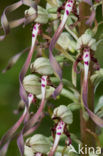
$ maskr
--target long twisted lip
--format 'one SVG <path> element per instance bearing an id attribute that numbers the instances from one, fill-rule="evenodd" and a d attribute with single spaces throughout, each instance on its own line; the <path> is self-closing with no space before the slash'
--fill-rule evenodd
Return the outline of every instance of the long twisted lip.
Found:
<path id="1" fill-rule="evenodd" d="M 65 6 L 65 12 L 62 20 L 57 30 L 52 39 L 50 43 L 49 50 L 49 59 L 52 67 L 54 71 L 59 78 L 60 79 L 60 83 L 58 87 L 56 88 L 53 94 L 53 97 L 56 98 L 56 97 L 61 91 L 63 86 L 62 81 L 62 71 L 60 66 L 53 55 L 53 53 L 52 53 L 56 43 L 59 37 L 63 30 L 67 19 L 69 14 L 71 13 L 66 11 L 70 11 L 67 9 L 70 7 L 66 5 L 70 2 L 71 3 L 73 3 L 73 1 L 71 0 L 68 1 L 67 2 Z M 70 5 L 72 8 L 73 6 L 72 4 L 72 6 Z"/>
<path id="2" fill-rule="evenodd" d="M 37 6 L 35 2 L 32 2 L 32 3 L 28 0 L 20 0 L 20 1 L 8 6 L 5 8 L 1 17 L 1 29 L 3 29 L 4 33 L 4 35 L 0 35 L 0 41 L 4 39 L 5 39 L 5 38 L 10 31 L 11 28 L 14 28 L 20 26 L 22 24 L 26 25 L 27 24 L 33 21 L 34 21 L 34 20 L 37 16 Z M 12 12 L 22 6 L 22 5 L 26 5 L 30 7 L 33 7 L 36 11 L 36 13 L 32 15 L 27 18 L 25 17 L 12 21 L 8 21 L 7 14 L 10 14 L 8 13 Z"/>
<path id="3" fill-rule="evenodd" d="M 34 51 L 36 39 L 38 35 L 39 30 L 39 26 L 38 28 L 36 23 L 35 26 L 37 30 L 35 32 L 35 37 L 36 38 L 32 37 L 32 42 L 30 50 L 26 60 L 25 63 L 22 68 L 19 76 L 20 88 L 20 95 L 21 99 L 25 102 L 27 108 L 28 106 L 28 100 L 27 95 L 22 83 L 25 75 L 29 67 L 33 53 Z M 34 33 L 34 29 L 33 32 L 31 33 Z"/>

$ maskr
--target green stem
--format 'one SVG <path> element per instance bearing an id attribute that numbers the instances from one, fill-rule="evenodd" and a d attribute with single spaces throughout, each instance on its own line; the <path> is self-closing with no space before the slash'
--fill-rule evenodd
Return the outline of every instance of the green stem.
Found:
<path id="1" fill-rule="evenodd" d="M 80 123 L 81 135 L 81 139 L 83 143 L 84 148 L 86 144 L 89 147 L 95 147 L 95 140 L 93 136 L 85 130 L 88 129 L 93 132 L 95 133 L 95 126 L 92 120 L 89 118 L 87 122 L 83 117 L 83 112 L 81 109 L 80 114 Z M 82 35 L 88 27 L 85 23 L 86 21 L 84 17 L 87 16 L 91 15 L 90 14 L 90 6 L 87 4 L 83 2 L 81 2 L 79 6 L 80 15 L 81 19 L 82 19 L 81 24 L 79 28 L 79 34 Z M 90 75 L 91 75 L 93 71 L 92 65 L 91 63 L 89 72 L 88 85 L 88 105 L 89 109 L 93 111 L 94 109 L 94 87 L 90 79 Z M 81 78 L 81 85 L 82 87 L 83 77 L 83 73 L 82 71 Z M 82 89 L 81 91 L 81 96 L 82 94 Z M 88 155 L 87 153 L 86 156 L 88 156 Z M 85 155 L 85 154 L 83 154 L 83 156 Z"/>

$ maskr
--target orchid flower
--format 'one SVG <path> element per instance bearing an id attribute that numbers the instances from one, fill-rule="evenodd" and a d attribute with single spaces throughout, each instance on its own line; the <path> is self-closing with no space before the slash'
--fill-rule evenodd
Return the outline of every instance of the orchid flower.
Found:
<path id="1" fill-rule="evenodd" d="M 37 111 L 32 117 L 29 121 L 25 122 L 25 123 L 24 127 L 19 136 L 17 142 L 19 149 L 19 150 L 21 154 L 21 156 L 25 155 L 24 154 L 24 143 L 23 136 L 26 132 L 27 134 L 29 130 L 30 133 L 30 131 L 33 132 L 33 130 L 36 130 L 35 127 L 32 127 L 41 119 L 39 118 L 43 117 L 43 111 L 45 104 L 46 89 L 47 81 L 47 76 L 42 76 L 41 81 L 41 86 L 42 98 L 41 103 L 38 110 Z"/>
<path id="2" fill-rule="evenodd" d="M 53 156 L 59 143 L 61 136 L 63 133 L 68 137 L 68 140 L 67 145 L 70 145 L 71 144 L 71 140 L 69 132 L 68 132 L 66 123 L 61 120 L 58 122 L 59 123 L 55 125 L 57 126 L 53 128 L 53 131 L 56 131 L 56 134 L 54 139 L 54 143 L 52 148 L 48 156 Z M 69 143 L 68 144 L 68 142 L 69 142 Z"/>
<path id="3" fill-rule="evenodd" d="M 95 123 L 101 127 L 103 127 L 103 120 L 93 113 L 88 107 L 87 101 L 88 97 L 88 79 L 89 67 L 90 61 L 93 61 L 96 66 L 95 70 L 96 69 L 97 70 L 99 69 L 99 65 L 97 60 L 98 59 L 94 58 L 94 54 L 92 54 L 89 47 L 85 47 L 77 59 L 74 65 L 74 70 L 76 71 L 77 64 L 81 61 L 83 60 L 84 66 L 84 75 L 83 84 L 82 89 L 83 87 L 82 95 L 84 106 L 87 111 L 89 115 Z"/>
<path id="4" fill-rule="evenodd" d="M 61 81 L 59 85 L 56 89 L 53 94 L 53 97 L 56 98 L 56 97 L 60 92 L 62 88 L 62 72 L 60 67 L 52 53 L 53 49 L 55 46 L 56 42 L 58 39 L 61 33 L 62 32 L 68 17 L 71 12 L 73 8 L 74 0 L 68 0 L 65 5 L 65 9 L 64 13 L 63 18 L 59 26 L 52 39 L 49 47 L 49 57 L 51 65 L 54 71 L 60 79 L 60 81 Z"/>
<path id="5" fill-rule="evenodd" d="M 89 115 L 95 123 L 101 127 L 103 127 L 103 120 L 94 114 L 88 107 L 87 101 L 88 95 L 88 78 L 89 66 L 91 59 L 91 58 L 94 59 L 90 56 L 90 50 L 91 49 L 88 48 L 84 49 L 83 59 L 84 65 L 84 74 L 83 89 L 83 95 L 82 93 L 84 105 Z"/>
<path id="6" fill-rule="evenodd" d="M 56 133 L 54 143 L 52 148 L 49 154 L 49 156 L 53 156 L 55 152 L 59 142 L 60 138 L 64 131 L 65 123 L 62 121 L 60 121 L 57 125 L 56 129 Z"/>
<path id="7" fill-rule="evenodd" d="M 45 104 L 46 90 L 47 80 L 47 76 L 42 76 L 41 81 L 41 86 L 42 98 L 41 103 L 38 110 L 37 110 L 36 114 L 34 114 L 30 120 L 25 124 L 24 128 L 23 132 L 24 130 L 24 133 L 28 130 L 33 127 L 33 126 L 38 120 L 39 119 L 43 112 L 42 112 L 44 108 Z"/>
<path id="8" fill-rule="evenodd" d="M 39 33 L 39 28 L 40 24 L 35 24 L 33 28 L 32 35 L 32 41 L 30 50 L 28 56 L 24 65 L 20 73 L 19 79 L 20 85 L 20 93 L 21 99 L 25 102 L 27 107 L 28 107 L 28 100 L 27 95 L 22 83 L 25 75 L 29 67 L 32 57 L 34 50 L 37 37 Z"/>

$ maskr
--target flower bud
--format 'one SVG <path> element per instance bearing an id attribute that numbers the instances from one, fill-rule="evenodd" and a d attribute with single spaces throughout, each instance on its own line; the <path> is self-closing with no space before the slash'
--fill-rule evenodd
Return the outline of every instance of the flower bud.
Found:
<path id="1" fill-rule="evenodd" d="M 34 156 L 34 154 L 32 148 L 27 146 L 24 146 L 24 155 L 27 156 Z"/>
<path id="2" fill-rule="evenodd" d="M 91 50 L 95 51 L 96 49 L 96 40 L 93 38 L 92 37 L 90 34 L 85 34 L 87 33 L 83 34 L 78 40 L 77 45 L 77 50 L 81 49 L 81 47 L 86 46 L 88 46 Z"/>
<path id="3" fill-rule="evenodd" d="M 63 46 L 63 49 L 67 50 L 67 49 L 71 51 L 71 52 L 75 52 L 76 46 L 76 44 L 69 34 L 67 32 L 63 32 L 60 36 L 57 42 L 62 48 Z M 64 41 L 65 41 L 65 42 L 64 43 Z"/>
<path id="4" fill-rule="evenodd" d="M 41 92 L 41 85 L 39 81 L 40 80 L 38 76 L 31 74 L 29 75 L 28 75 L 24 78 L 23 83 L 23 85 L 26 91 L 35 95 L 39 95 Z"/>
<path id="5" fill-rule="evenodd" d="M 58 117 L 63 121 L 68 124 L 71 124 L 73 120 L 73 116 L 71 110 L 67 107 L 64 105 L 60 105 L 60 106 L 54 109 L 53 113 L 52 118 L 57 117 Z"/>
<path id="6" fill-rule="evenodd" d="M 48 138 L 40 134 L 37 134 L 31 137 L 26 140 L 26 146 L 28 146 L 32 148 L 33 153 L 35 153 L 39 152 L 45 154 L 50 150 L 51 143 Z"/>
<path id="7" fill-rule="evenodd" d="M 35 20 L 35 22 L 39 23 L 44 24 L 48 23 L 48 12 L 45 10 L 47 9 L 45 9 L 40 6 L 38 6 L 38 16 Z M 26 17 L 31 16 L 31 15 L 36 14 L 36 10 L 35 9 L 31 7 L 32 8 L 30 8 L 27 10 L 25 10 L 25 15 Z"/>
<path id="8" fill-rule="evenodd" d="M 43 57 L 39 57 L 41 58 L 38 58 L 32 63 L 30 67 L 31 71 L 32 72 L 36 72 L 42 75 L 48 75 L 53 74 L 53 70 L 50 64 L 49 59 Z"/>

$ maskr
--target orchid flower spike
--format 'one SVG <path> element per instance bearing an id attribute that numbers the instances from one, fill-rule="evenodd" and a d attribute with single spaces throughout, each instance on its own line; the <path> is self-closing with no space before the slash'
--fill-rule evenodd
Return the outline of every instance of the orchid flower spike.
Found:
<path id="1" fill-rule="evenodd" d="M 28 103 L 29 103 L 27 95 L 25 90 L 23 86 L 23 80 L 26 73 L 29 67 L 32 57 L 34 50 L 37 37 L 39 33 L 39 28 L 40 24 L 35 24 L 33 28 L 32 35 L 32 41 L 30 50 L 27 58 L 24 65 L 23 66 L 22 70 L 21 70 L 19 78 L 20 86 L 20 94 L 21 98 L 25 103 L 28 108 Z"/>

